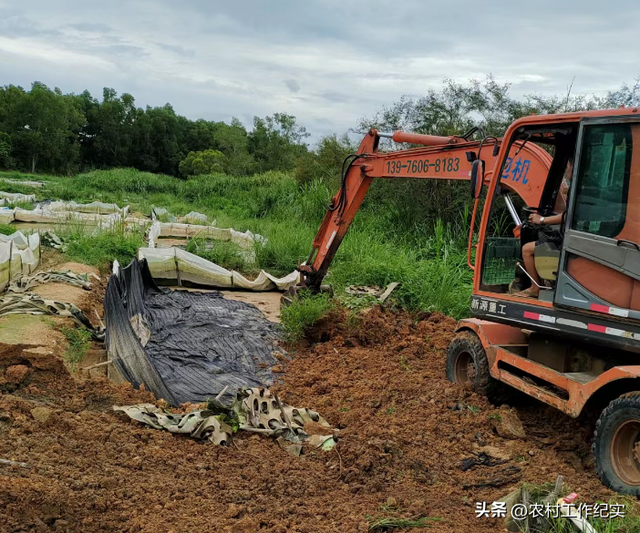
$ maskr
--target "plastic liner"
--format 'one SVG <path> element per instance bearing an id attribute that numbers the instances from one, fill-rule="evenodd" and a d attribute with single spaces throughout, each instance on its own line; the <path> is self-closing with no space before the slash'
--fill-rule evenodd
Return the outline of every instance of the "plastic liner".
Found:
<path id="1" fill-rule="evenodd" d="M 40 239 L 38 234 L 34 234 L 27 237 L 22 232 L 17 232 L 9 236 L 0 235 L 0 292 L 4 291 L 11 281 L 25 275 L 29 275 L 36 270 L 40 262 Z"/>
<path id="2" fill-rule="evenodd" d="M 250 280 L 235 271 L 230 271 L 210 261 L 176 247 L 169 248 L 139 248 L 138 253 L 138 258 L 147 260 L 150 271 L 155 279 L 179 285 L 188 284 L 211 288 L 233 288 L 256 291 L 285 290 L 299 282 L 299 272 L 295 271 L 282 278 L 277 278 L 262 270 L 255 280 Z"/>
<path id="3" fill-rule="evenodd" d="M 269 386 L 274 380 L 270 368 L 278 362 L 275 356 L 278 326 L 268 321 L 254 305 L 226 299 L 218 292 L 204 293 L 161 289 L 156 284 L 145 260 L 134 260 L 125 268 L 118 267 L 109 281 L 104 301 L 107 351 L 124 378 L 135 386 L 144 384 L 145 388 L 174 405 L 186 402 L 201 402 L 217 395 L 228 386 L 228 398 L 232 398 L 239 387 Z"/>
<path id="4" fill-rule="evenodd" d="M 160 289 L 154 281 L 146 261 L 134 260 L 125 268 L 119 268 L 109 280 L 104 302 L 105 307 L 107 352 L 126 380 L 137 386 L 144 383 L 145 388 L 174 405 L 186 402 L 200 402 L 217 395 L 228 386 L 228 397 L 232 398 L 238 388 L 268 386 L 274 381 L 271 367 L 279 361 L 275 357 L 278 326 L 268 321 L 256 307 L 248 303 L 225 299 L 219 292 L 205 293 Z"/>

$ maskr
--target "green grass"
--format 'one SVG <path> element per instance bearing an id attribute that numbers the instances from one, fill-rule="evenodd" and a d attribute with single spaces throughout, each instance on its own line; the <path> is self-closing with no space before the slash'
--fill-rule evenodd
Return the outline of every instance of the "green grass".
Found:
<path id="1" fill-rule="evenodd" d="M 335 308 L 335 303 L 331 299 L 328 294 L 324 293 L 314 295 L 306 291 L 302 291 L 294 301 L 288 306 L 281 308 L 281 320 L 288 342 L 294 342 L 300 340 L 311 327 L 319 320 L 324 317 Z"/>
<path id="2" fill-rule="evenodd" d="M 15 233 L 16 229 L 16 227 L 12 225 L 8 224 L 0 224 L 0 234 L 9 235 Z"/>
<path id="3" fill-rule="evenodd" d="M 137 254 L 138 248 L 145 245 L 143 234 L 126 232 L 121 229 L 96 234 L 80 231 L 76 228 L 67 234 L 63 230 L 59 235 L 66 244 L 65 256 L 70 260 L 97 267 L 103 272 L 107 271 L 111 262 L 116 259 L 121 265 L 126 266 Z"/>
<path id="4" fill-rule="evenodd" d="M 417 518 L 396 518 L 392 517 L 390 518 L 378 518 L 370 521 L 369 531 L 386 531 L 394 529 L 425 528 L 430 527 L 432 522 L 440 519 L 434 518 L 419 517 Z"/>
<path id="5" fill-rule="evenodd" d="M 10 206 L 8 207 L 14 208 L 18 207 L 19 208 L 27 210 L 33 210 L 35 206 L 36 205 L 32 202 L 24 201 L 19 201 L 8 205 Z"/>
<path id="6" fill-rule="evenodd" d="M 91 340 L 92 336 L 90 331 L 86 329 L 73 326 L 65 326 L 60 327 L 60 330 L 66 338 L 68 343 L 68 347 L 65 353 L 65 358 L 72 367 L 75 367 L 91 346 Z"/>
<path id="7" fill-rule="evenodd" d="M 182 216 L 193 210 L 203 213 L 219 227 L 228 227 L 260 234 L 269 239 L 265 246 L 256 246 L 256 269 L 264 269 L 277 276 L 289 273 L 309 256 L 312 242 L 333 192 L 324 182 L 316 181 L 300 186 L 291 174 L 275 172 L 243 177 L 232 177 L 221 174 L 201 176 L 185 181 L 170 176 L 158 175 L 131 169 L 115 169 L 83 173 L 73 177 L 24 176 L 25 179 L 40 179 L 46 183 L 42 189 L 29 189 L 39 197 L 86 202 L 96 200 L 130 206 L 133 212 L 150 213 L 152 206 L 164 207 L 175 216 Z M 386 285 L 394 280 L 402 284 L 393 294 L 396 303 L 410 310 L 439 311 L 460 318 L 467 315 L 473 275 L 466 265 L 466 211 L 462 210 L 455 221 L 445 224 L 412 208 L 412 189 L 393 183 L 376 182 L 337 253 L 326 280 L 340 297 L 347 285 Z M 69 252 L 75 260 L 103 265 L 114 258 L 132 258 L 134 244 L 140 245 L 141 238 L 122 238 L 106 237 L 93 243 L 89 237 L 76 237 L 69 247 Z M 244 271 L 251 267 L 231 247 L 224 245 L 205 250 L 199 245 L 198 253 L 224 267 Z M 406 196 L 407 205 L 399 209 L 390 194 Z M 0 173 L 0 177 L 21 178 L 15 173 Z"/>
<path id="8" fill-rule="evenodd" d="M 254 269 L 247 260 L 247 256 L 243 254 L 243 250 L 234 243 L 225 241 L 207 241 L 206 239 L 194 238 L 187 243 L 186 250 L 230 270 L 234 270 L 238 272 L 244 273 Z"/>

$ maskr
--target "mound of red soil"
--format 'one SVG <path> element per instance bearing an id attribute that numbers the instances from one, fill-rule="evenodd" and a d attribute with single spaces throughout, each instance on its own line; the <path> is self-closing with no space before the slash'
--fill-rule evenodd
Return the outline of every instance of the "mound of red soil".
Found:
<path id="1" fill-rule="evenodd" d="M 340 433 L 338 445 L 332 452 L 306 450 L 298 459 L 289 455 L 268 438 L 239 436 L 233 447 L 223 448 L 148 428 L 110 410 L 112 405 L 149 401 L 149 394 L 103 381 L 79 381 L 63 371 L 39 369 L 17 353 L 5 357 L 0 349 L 0 376 L 10 364 L 30 367 L 25 383 L 0 396 L 0 458 L 28 463 L 28 467 L 0 465 L 0 531 L 33 531 L 256 532 L 306 532 L 367 531 L 370 519 L 385 516 L 427 516 L 441 519 L 431 525 L 431 532 L 491 532 L 503 530 L 499 519 L 475 518 L 475 501 L 495 501 L 522 482 L 549 482 L 561 473 L 570 487 L 588 500 L 606 499 L 611 495 L 595 478 L 590 463 L 591 427 L 583 420 L 575 421 L 533 402 L 516 411 L 525 426 L 526 440 L 501 439 L 491 426 L 504 411 L 445 379 L 445 356 L 456 322 L 440 315 L 417 317 L 372 310 L 350 328 L 330 320 L 321 325 L 323 342 L 295 347 L 278 390 L 288 404 L 309 407 L 321 413 Z M 483 451 L 500 463 L 494 466 L 465 466 Z"/>

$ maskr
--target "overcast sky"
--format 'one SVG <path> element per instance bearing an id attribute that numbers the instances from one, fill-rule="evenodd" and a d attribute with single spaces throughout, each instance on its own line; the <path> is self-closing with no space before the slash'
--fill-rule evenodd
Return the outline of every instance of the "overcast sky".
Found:
<path id="1" fill-rule="evenodd" d="M 250 126 L 253 116 L 285 112 L 295 115 L 316 138 L 329 132 L 341 133 L 403 95 L 421 95 L 429 88 L 440 88 L 444 77 L 462 81 L 493 73 L 498 81 L 511 81 L 513 93 L 564 93 L 575 75 L 574 93 L 602 93 L 633 81 L 640 73 L 640 44 L 637 27 L 640 16 L 640 1 L 562 0 L 533 2 L 458 0 L 431 2 L 427 0 L 380 1 L 376 0 L 155 0 L 82 0 L 0 0 L 0 85 L 13 84 L 29 87 L 34 79 L 73 93 L 88 89 L 99 98 L 105 85 L 134 95 L 138 106 L 172 104 L 176 112 L 192 119 L 229 120 L 234 115 Z"/>

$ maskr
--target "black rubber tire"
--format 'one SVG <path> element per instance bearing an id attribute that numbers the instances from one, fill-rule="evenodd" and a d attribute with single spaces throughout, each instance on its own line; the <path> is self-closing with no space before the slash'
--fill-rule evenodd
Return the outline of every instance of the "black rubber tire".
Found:
<path id="1" fill-rule="evenodd" d="M 452 382 L 463 384 L 467 382 L 471 382 L 474 392 L 484 395 L 491 399 L 502 395 L 501 383 L 491 377 L 489 370 L 489 363 L 482 343 L 476 334 L 470 331 L 462 331 L 455 336 L 448 349 L 446 369 L 447 378 Z M 466 372 L 461 372 L 461 366 L 465 366 L 465 359 L 467 364 L 473 364 L 473 376 L 465 376 Z"/>
<path id="2" fill-rule="evenodd" d="M 620 464 L 620 460 L 615 460 L 615 448 L 625 450 L 627 446 L 617 443 L 633 440 L 632 434 L 640 431 L 640 392 L 633 392 L 622 396 L 611 402 L 603 411 L 598 419 L 594 433 L 595 437 L 592 449 L 594 455 L 597 474 L 604 485 L 619 493 L 640 497 L 640 462 L 632 455 L 628 461 L 627 473 L 631 472 L 631 478 L 623 479 L 616 469 L 616 464 Z M 629 439 L 614 439 L 616 432 L 626 425 L 631 436 Z M 636 442 L 640 441 L 640 434 L 638 432 Z M 624 458 L 624 453 L 620 453 Z"/>

